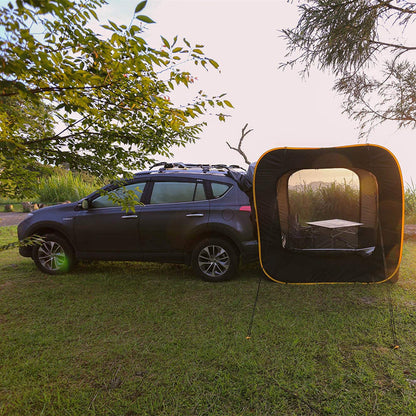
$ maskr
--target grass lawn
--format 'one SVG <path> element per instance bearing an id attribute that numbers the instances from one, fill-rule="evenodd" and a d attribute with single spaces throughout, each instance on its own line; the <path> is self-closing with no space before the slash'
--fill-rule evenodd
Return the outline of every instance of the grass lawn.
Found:
<path id="1" fill-rule="evenodd" d="M 0 253 L 0 415 L 11 415 L 365 415 L 416 415 L 416 242 L 406 242 L 400 280 L 397 284 L 290 286 L 262 281 L 250 340 L 246 339 L 260 272 L 256 266 L 246 267 L 234 281 L 218 284 L 201 282 L 184 266 L 130 263 L 97 263 L 77 266 L 74 273 L 56 277 L 39 273 L 30 259 L 21 258 L 15 249 Z M 399 350 L 390 349 L 393 340 L 388 300 L 391 291 Z M 16 227 L 2 227 L 0 231 L 0 245 L 15 240 Z"/>

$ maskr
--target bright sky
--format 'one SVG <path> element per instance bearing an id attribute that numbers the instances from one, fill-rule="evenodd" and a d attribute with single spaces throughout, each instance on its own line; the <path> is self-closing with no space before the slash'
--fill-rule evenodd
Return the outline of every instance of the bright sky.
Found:
<path id="1" fill-rule="evenodd" d="M 357 125 L 342 114 L 341 99 L 332 89 L 334 77 L 314 70 L 307 79 L 302 79 L 297 70 L 279 70 L 279 63 L 285 60 L 285 41 L 280 37 L 279 30 L 295 26 L 297 19 L 296 1 L 273 0 L 148 0 L 148 6 L 141 12 L 158 22 L 148 26 L 145 36 L 154 46 L 161 47 L 160 34 L 170 40 L 176 35 L 181 39 L 185 37 L 191 42 L 205 45 L 204 52 L 220 64 L 221 74 L 213 69 L 198 72 L 193 64 L 189 70 L 199 78 L 194 91 L 202 89 L 209 95 L 217 95 L 225 92 L 235 108 L 227 112 L 231 115 L 224 123 L 213 117 L 207 118 L 208 125 L 197 142 L 177 150 L 173 160 L 183 162 L 224 163 L 245 165 L 240 155 L 228 148 L 226 140 L 236 147 L 241 134 L 241 130 L 246 123 L 253 131 L 245 139 L 243 148 L 251 161 L 255 161 L 267 150 L 278 147 L 323 147 L 356 144 L 358 134 Z M 386 147 L 395 154 L 401 166 L 405 183 L 416 182 L 416 130 L 398 130 L 395 124 L 384 124 L 372 133 L 368 141 Z M 140 0 L 108 0 L 109 4 L 99 13 L 102 19 L 128 24 Z M 416 25 L 412 38 L 416 39 Z"/>
<path id="2" fill-rule="evenodd" d="M 345 183 L 354 188 L 359 188 L 359 179 L 357 174 L 350 170 L 341 168 L 342 169 L 305 169 L 297 171 L 289 177 L 289 187 L 299 185 L 310 184 L 314 182 L 323 182 L 329 184 L 336 182 L 342 185 Z"/>
<path id="3" fill-rule="evenodd" d="M 212 70 L 196 73 L 198 81 L 195 87 L 213 95 L 225 92 L 235 108 L 225 123 L 217 121 L 214 117 L 208 119 L 208 124 L 199 141 L 175 152 L 174 160 L 183 162 L 234 163 L 244 166 L 243 158 L 226 146 L 227 139 L 232 145 L 238 145 L 242 127 L 247 123 L 254 130 L 245 139 L 243 148 L 251 161 L 258 159 L 265 151 L 277 147 L 314 147 L 356 144 L 358 134 L 357 125 L 342 114 L 341 99 L 332 89 L 334 77 L 314 70 L 307 79 L 302 79 L 297 70 L 279 70 L 279 63 L 285 60 L 285 41 L 280 37 L 279 30 L 295 26 L 297 19 L 296 3 L 280 0 L 148 0 L 148 5 L 143 12 L 158 23 L 149 25 L 145 37 L 161 47 L 160 34 L 171 40 L 176 34 L 180 40 L 184 36 L 191 42 L 205 45 L 205 53 L 220 63 L 221 73 Z M 416 181 L 416 130 L 398 130 L 395 124 L 385 124 L 373 132 L 368 141 L 386 147 L 395 154 L 401 166 L 405 182 Z M 105 12 L 106 17 L 119 22 L 128 22 L 138 1 L 126 0 L 110 0 Z"/>

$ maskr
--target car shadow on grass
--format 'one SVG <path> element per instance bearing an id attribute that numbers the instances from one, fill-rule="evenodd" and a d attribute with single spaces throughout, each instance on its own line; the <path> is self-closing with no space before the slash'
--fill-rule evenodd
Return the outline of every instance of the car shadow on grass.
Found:
<path id="1" fill-rule="evenodd" d="M 200 281 L 199 277 L 195 275 L 190 266 L 179 264 L 163 263 L 141 262 L 96 261 L 81 261 L 74 266 L 71 274 L 86 276 L 90 274 L 96 274 L 111 275 L 120 277 L 124 275 L 132 276 L 137 278 L 144 277 L 148 278 L 153 276 L 167 281 L 172 280 L 191 280 Z M 242 266 L 239 272 L 232 280 L 250 280 L 257 279 L 263 275 L 260 267 L 258 263 L 251 263 Z"/>

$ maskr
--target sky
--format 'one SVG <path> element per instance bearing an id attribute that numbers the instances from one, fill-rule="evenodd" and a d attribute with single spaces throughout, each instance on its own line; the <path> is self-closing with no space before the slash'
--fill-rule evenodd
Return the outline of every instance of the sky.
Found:
<path id="1" fill-rule="evenodd" d="M 358 143 L 358 125 L 342 113 L 341 98 L 333 90 L 334 77 L 329 73 L 312 70 L 308 78 L 301 78 L 300 68 L 281 70 L 278 65 L 286 60 L 286 44 L 279 31 L 296 26 L 298 15 L 296 2 L 278 0 L 148 0 L 147 6 L 141 13 L 150 16 L 157 23 L 147 26 L 144 37 L 155 46 L 161 46 L 160 34 L 170 40 L 177 34 L 179 39 L 185 38 L 193 43 L 203 44 L 205 53 L 220 64 L 220 72 L 213 70 L 196 72 L 193 65 L 190 70 L 199 78 L 194 88 L 215 96 L 224 92 L 234 106 L 225 122 L 220 122 L 214 117 L 207 117 L 207 125 L 196 143 L 174 151 L 175 156 L 170 160 L 193 163 L 223 163 L 245 165 L 241 156 L 227 147 L 226 140 L 236 147 L 243 127 L 247 123 L 249 128 L 254 130 L 245 137 L 243 148 L 250 161 L 255 161 L 266 151 L 279 147 L 331 147 Z M 405 183 L 416 182 L 416 131 L 411 129 L 398 130 L 394 123 L 382 125 L 370 135 L 368 142 L 386 147 L 394 154 L 400 163 Z M 126 0 L 109 0 L 109 4 L 102 11 L 102 17 L 121 23 L 128 23 L 138 1 Z"/>
<path id="2" fill-rule="evenodd" d="M 292 186 L 302 185 L 308 185 L 315 182 L 326 186 L 331 185 L 335 182 L 340 185 L 346 184 L 354 188 L 359 189 L 359 178 L 356 173 L 348 169 L 335 169 L 304 169 L 297 171 L 290 176 L 288 184 L 289 188 Z"/>
<path id="3" fill-rule="evenodd" d="M 295 27 L 298 17 L 297 2 L 284 0 L 148 0 L 146 8 L 140 13 L 150 17 L 157 23 L 146 26 L 144 36 L 152 46 L 160 48 L 162 44 L 161 35 L 170 40 L 177 35 L 179 39 L 185 38 L 193 44 L 203 44 L 205 54 L 219 62 L 220 72 L 212 68 L 208 72 L 192 65 L 189 71 L 199 79 L 193 86 L 195 92 L 202 89 L 209 95 L 227 94 L 225 98 L 232 102 L 234 109 L 226 110 L 230 116 L 223 123 L 213 116 L 205 117 L 207 124 L 198 141 L 183 148 L 173 149 L 174 155 L 171 161 L 194 163 L 221 163 L 245 165 L 241 155 L 227 147 L 226 141 L 237 147 L 244 124 L 254 130 L 244 139 L 243 148 L 250 161 L 255 161 L 268 150 L 279 147 L 325 147 L 340 146 L 358 143 L 358 125 L 342 113 L 341 98 L 333 90 L 334 76 L 314 69 L 307 78 L 302 78 L 299 68 L 281 70 L 278 66 L 286 60 L 286 44 L 280 33 L 282 29 Z M 395 155 L 401 166 L 405 183 L 416 183 L 416 130 L 408 129 L 398 130 L 397 124 L 382 124 L 369 136 L 368 142 L 386 147 Z M 119 24 L 128 25 L 140 0 L 107 0 L 108 4 L 99 11 L 100 24 L 109 19 Z M 416 23 L 413 32 L 411 38 L 416 39 Z"/>

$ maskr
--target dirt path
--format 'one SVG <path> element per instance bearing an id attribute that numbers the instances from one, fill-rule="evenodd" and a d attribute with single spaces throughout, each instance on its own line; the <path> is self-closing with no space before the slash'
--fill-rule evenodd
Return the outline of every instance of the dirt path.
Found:
<path id="1" fill-rule="evenodd" d="M 16 225 L 18 224 L 26 218 L 27 214 L 28 213 L 19 213 L 15 212 L 9 213 L 1 212 L 0 215 L 0 227 L 5 226 Z"/>

